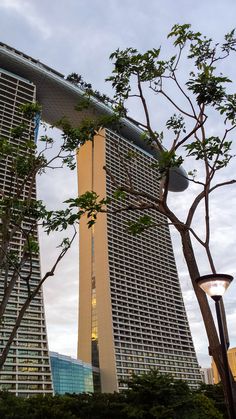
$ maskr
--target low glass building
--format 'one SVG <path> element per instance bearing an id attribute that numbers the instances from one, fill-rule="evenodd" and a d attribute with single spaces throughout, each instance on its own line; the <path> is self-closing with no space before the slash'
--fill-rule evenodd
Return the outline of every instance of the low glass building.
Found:
<path id="1" fill-rule="evenodd" d="M 83 362 L 80 360 L 54 352 L 50 352 L 50 357 L 52 376 L 54 393 L 57 394 L 73 393 L 92 392 L 94 391 L 93 384 L 93 375 L 92 366 Z"/>

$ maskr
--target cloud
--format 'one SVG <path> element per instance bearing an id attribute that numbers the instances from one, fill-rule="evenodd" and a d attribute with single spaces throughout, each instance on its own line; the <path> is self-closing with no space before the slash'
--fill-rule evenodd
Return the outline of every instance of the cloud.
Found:
<path id="1" fill-rule="evenodd" d="M 22 19 L 35 30 L 39 33 L 39 36 L 46 40 L 51 36 L 51 30 L 49 25 L 47 24 L 45 19 L 39 16 L 37 9 L 31 1 L 25 0 L 1 0 L 0 9 L 5 9 L 10 12 L 18 14 L 20 17 Z"/>

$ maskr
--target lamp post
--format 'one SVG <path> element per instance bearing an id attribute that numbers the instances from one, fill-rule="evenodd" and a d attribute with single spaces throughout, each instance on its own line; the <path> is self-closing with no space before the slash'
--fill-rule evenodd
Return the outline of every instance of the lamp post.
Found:
<path id="1" fill-rule="evenodd" d="M 220 302 L 223 295 L 234 278 L 230 275 L 224 274 L 210 274 L 208 275 L 202 276 L 196 279 L 196 282 L 203 291 L 215 301 L 216 314 L 217 314 L 218 327 L 220 339 L 222 356 L 225 373 L 226 383 L 226 389 L 228 401 L 228 408 L 230 415 L 230 419 L 236 419 L 236 408 L 234 404 L 232 384 L 231 379 L 230 372 L 227 355 L 227 345 L 224 330 L 222 314 Z"/>

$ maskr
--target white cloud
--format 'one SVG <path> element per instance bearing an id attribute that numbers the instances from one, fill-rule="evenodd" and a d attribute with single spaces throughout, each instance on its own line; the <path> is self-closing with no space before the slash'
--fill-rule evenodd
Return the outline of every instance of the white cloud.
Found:
<path id="1" fill-rule="evenodd" d="M 51 30 L 50 26 L 46 23 L 46 19 L 42 18 L 39 14 L 36 6 L 33 1 L 23 0 L 1 0 L 0 7 L 9 11 L 10 12 L 18 14 L 25 22 L 38 32 L 40 37 L 41 37 L 45 40 L 51 36 Z"/>

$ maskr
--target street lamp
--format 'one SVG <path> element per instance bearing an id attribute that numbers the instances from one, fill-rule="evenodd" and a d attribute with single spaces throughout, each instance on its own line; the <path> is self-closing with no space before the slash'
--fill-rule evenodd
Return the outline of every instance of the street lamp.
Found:
<path id="1" fill-rule="evenodd" d="M 221 302 L 222 297 L 229 286 L 233 279 L 232 275 L 222 274 L 208 274 L 200 277 L 196 279 L 196 282 L 203 291 L 215 301 L 216 314 L 217 314 L 218 327 L 220 338 L 222 356 L 225 373 L 226 383 L 226 388 L 228 400 L 228 406 L 230 415 L 230 419 L 236 419 L 236 411 L 234 403 L 232 385 L 227 355 L 227 347 L 223 323 L 221 307 L 220 300 Z"/>

